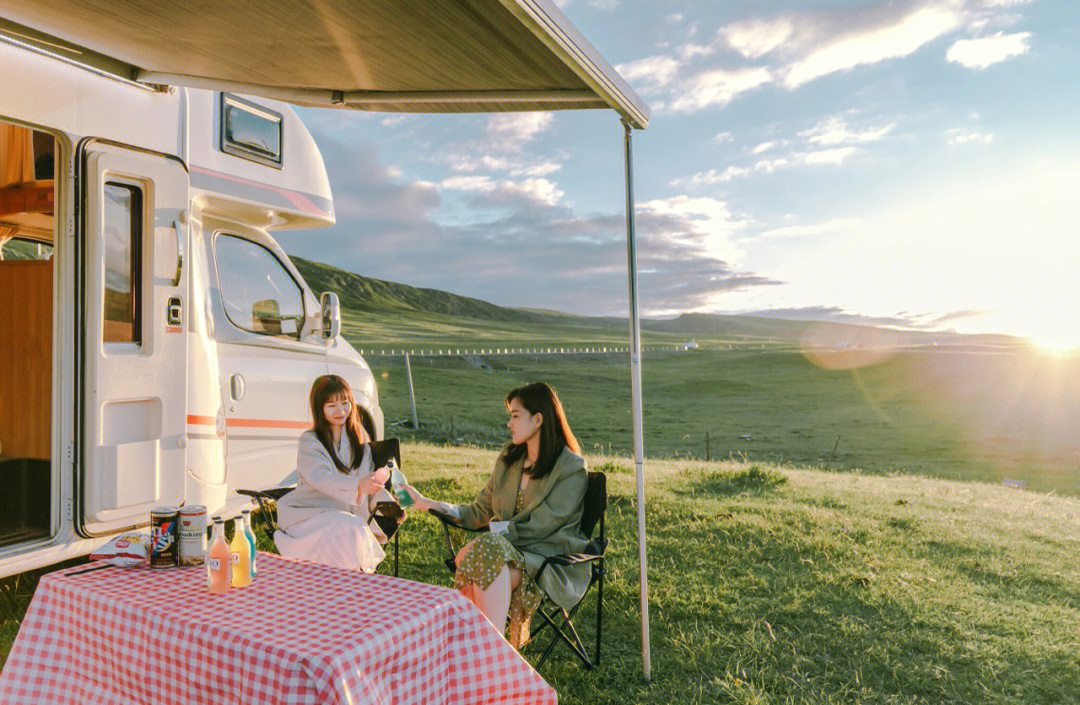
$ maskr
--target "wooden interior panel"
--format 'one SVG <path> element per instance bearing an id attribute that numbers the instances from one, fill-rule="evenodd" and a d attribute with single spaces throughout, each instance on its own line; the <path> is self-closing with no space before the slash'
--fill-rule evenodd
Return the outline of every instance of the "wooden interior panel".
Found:
<path id="1" fill-rule="evenodd" d="M 52 214 L 54 210 L 54 192 L 53 181 L 49 179 L 21 184 L 0 189 L 0 216 L 24 213 L 41 213 Z"/>
<path id="2" fill-rule="evenodd" d="M 51 418 L 52 326 L 53 268 L 50 260 L 0 261 L 0 439 L 3 457 L 50 458 Z"/>

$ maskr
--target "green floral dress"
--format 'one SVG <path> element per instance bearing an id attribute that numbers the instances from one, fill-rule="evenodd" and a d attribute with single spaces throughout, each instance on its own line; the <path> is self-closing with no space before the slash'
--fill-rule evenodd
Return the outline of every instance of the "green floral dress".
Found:
<path id="1" fill-rule="evenodd" d="M 472 545 L 457 568 L 454 580 L 455 588 L 460 590 L 472 583 L 486 590 L 507 565 L 519 569 L 522 574 L 520 585 L 512 592 L 509 614 L 508 640 L 515 649 L 522 646 L 529 640 L 529 624 L 542 599 L 542 592 L 527 572 L 523 554 L 511 544 L 504 535 L 492 533 L 486 533 L 472 541 Z M 524 490 L 519 488 L 517 495 L 516 510 L 520 514 L 524 505 Z"/>

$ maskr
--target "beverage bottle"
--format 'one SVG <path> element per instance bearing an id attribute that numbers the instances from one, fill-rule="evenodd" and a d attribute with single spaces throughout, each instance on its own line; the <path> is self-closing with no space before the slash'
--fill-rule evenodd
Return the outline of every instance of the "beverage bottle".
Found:
<path id="1" fill-rule="evenodd" d="M 250 544 L 245 534 L 242 517 L 236 517 L 233 522 L 234 537 L 229 547 L 231 554 L 230 559 L 232 571 L 232 586 L 238 588 L 247 586 L 251 584 L 251 566 Z"/>
<path id="2" fill-rule="evenodd" d="M 409 507 L 413 505 L 413 500 L 410 494 L 401 485 L 406 484 L 407 481 L 403 473 L 398 469 L 395 461 L 391 459 L 386 463 L 391 471 L 391 485 L 399 504 L 403 507 Z"/>
<path id="3" fill-rule="evenodd" d="M 225 593 L 230 589 L 231 579 L 230 551 L 225 541 L 223 519 L 219 516 L 214 516 L 213 538 L 207 557 L 208 588 L 212 593 Z"/>
<path id="4" fill-rule="evenodd" d="M 250 551 L 250 573 L 252 581 L 257 577 L 256 556 L 256 539 L 251 526 L 251 510 L 246 509 L 242 511 L 244 534 L 249 543 Z"/>

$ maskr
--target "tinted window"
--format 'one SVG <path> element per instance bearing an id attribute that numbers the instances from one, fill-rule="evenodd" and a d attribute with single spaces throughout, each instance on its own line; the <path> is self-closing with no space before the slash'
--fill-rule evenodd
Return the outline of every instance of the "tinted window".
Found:
<path id="1" fill-rule="evenodd" d="M 227 316 L 234 325 L 254 333 L 299 338 L 304 316 L 302 290 L 281 263 L 270 250 L 254 242 L 233 235 L 219 234 L 215 242 L 215 253 L 222 298 Z"/>
<path id="2" fill-rule="evenodd" d="M 221 149 L 226 152 L 272 166 L 281 167 L 282 126 L 282 118 L 280 114 L 234 96 L 223 93 L 221 97 Z"/>
<path id="3" fill-rule="evenodd" d="M 141 293 L 142 191 L 135 186 L 107 181 L 104 188 L 103 239 L 104 251 L 103 342 L 141 342 Z"/>

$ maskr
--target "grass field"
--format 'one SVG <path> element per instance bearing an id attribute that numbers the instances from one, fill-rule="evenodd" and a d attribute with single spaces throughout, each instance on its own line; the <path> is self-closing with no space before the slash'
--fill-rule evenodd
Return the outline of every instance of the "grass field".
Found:
<path id="1" fill-rule="evenodd" d="M 722 703 L 763 704 L 1074 703 L 1080 676 L 1080 568 L 1074 559 L 1080 548 L 1080 500 L 979 484 L 905 476 L 883 477 L 776 467 L 754 462 L 651 461 L 648 466 L 648 512 L 653 683 L 641 681 L 633 477 L 626 459 L 591 457 L 590 464 L 608 471 L 611 497 L 608 515 L 609 555 L 602 668 L 591 673 L 582 670 L 568 652 L 559 652 L 542 669 L 565 703 L 657 704 Z M 402 454 L 410 479 L 427 495 L 450 500 L 467 500 L 487 479 L 493 451 L 409 443 Z M 419 514 L 407 522 L 402 541 L 402 577 L 448 585 L 435 521 Z M 0 648 L 5 654 L 32 587 L 32 576 L 25 576 L 16 595 L 8 578 L 0 587 L 7 605 Z M 592 600 L 577 619 L 587 640 L 592 636 Z M 524 650 L 534 658 L 546 639 Z"/>
<path id="2" fill-rule="evenodd" d="M 567 654 L 544 666 L 563 703 L 744 703 L 1076 703 L 1080 676 L 1080 499 L 1080 358 L 1048 356 L 1001 339 L 909 339 L 889 349 L 898 334 L 845 326 L 734 317 L 694 316 L 649 324 L 644 343 L 662 346 L 695 337 L 704 349 L 693 352 L 647 352 L 642 361 L 654 682 L 641 681 L 628 363 L 625 355 L 523 355 L 412 357 L 420 426 L 411 430 L 403 358 L 369 354 L 387 421 L 386 435 L 405 439 L 405 471 L 421 491 L 443 500 L 468 500 L 487 478 L 494 452 L 506 439 L 503 397 L 512 386 L 543 379 L 557 387 L 592 466 L 605 468 L 611 480 L 609 581 L 605 610 L 604 667 L 584 673 Z M 356 277 L 316 263 L 303 263 L 304 275 L 319 291 L 343 286 L 344 331 L 356 348 L 478 348 L 625 345 L 626 321 L 506 309 L 475 300 Z M 448 585 L 434 520 L 416 515 L 407 525 L 402 544 L 403 577 Z M 5 657 L 36 584 L 37 573 L 0 580 L 0 657 Z M 1028 482 L 1030 492 L 1002 488 L 1005 477 Z M 590 625 L 591 602 L 578 623 Z"/>
<path id="3" fill-rule="evenodd" d="M 644 440 L 647 457 L 705 457 L 708 432 L 709 456 L 878 473 L 900 472 L 995 482 L 1008 478 L 1026 481 L 1032 489 L 1080 495 L 1077 429 L 1080 425 L 1080 361 L 1020 351 L 996 354 L 969 352 L 904 352 L 865 368 L 832 371 L 812 364 L 802 353 L 790 350 L 721 350 L 646 354 L 643 364 Z M 386 434 L 440 441 L 461 439 L 473 443 L 501 444 L 505 438 L 503 396 L 511 388 L 526 381 L 546 380 L 558 388 L 574 430 L 586 450 L 628 456 L 632 448 L 628 365 L 624 355 L 548 355 L 540 356 L 493 356 L 467 361 L 461 358 L 411 358 L 421 430 L 388 425 Z M 402 357 L 371 357 L 388 423 L 410 416 Z"/>

